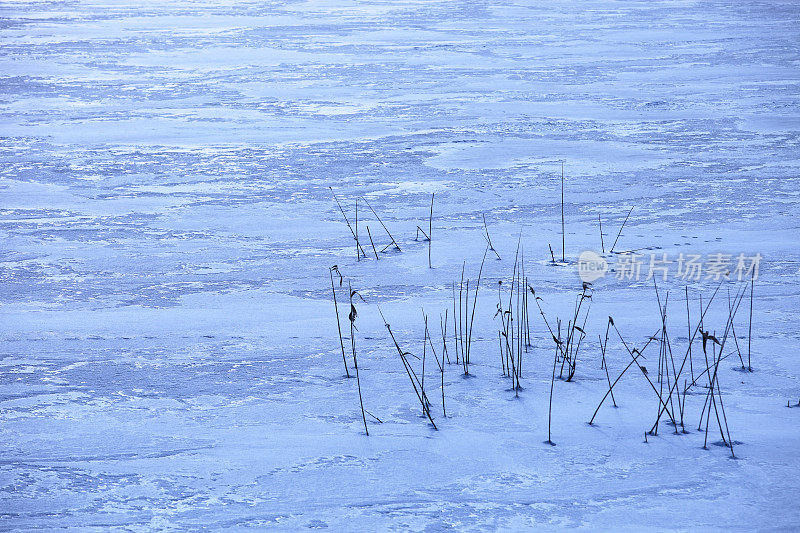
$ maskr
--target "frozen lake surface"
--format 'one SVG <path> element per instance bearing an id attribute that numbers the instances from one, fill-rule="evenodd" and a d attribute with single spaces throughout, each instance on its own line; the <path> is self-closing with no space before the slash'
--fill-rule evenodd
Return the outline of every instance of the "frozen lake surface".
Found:
<path id="1" fill-rule="evenodd" d="M 800 374 L 798 316 L 800 309 L 800 4 L 793 1 L 398 2 L 321 0 L 302 2 L 5 2 L 0 10 L 0 530 L 238 530 L 328 528 L 332 530 L 594 528 L 796 529 L 800 520 L 800 407 Z M 643 438 L 656 419 L 660 402 L 643 373 L 631 370 L 614 389 L 618 409 L 604 403 L 593 426 L 586 424 L 608 388 L 599 340 L 611 315 L 627 341 L 640 348 L 662 324 L 652 280 L 619 280 L 611 273 L 596 283 L 574 381 L 554 381 L 552 446 L 546 444 L 554 342 L 536 308 L 531 308 L 531 342 L 517 399 L 498 356 L 497 280 L 510 280 L 518 241 L 524 246 L 528 279 L 551 322 L 569 320 L 581 283 L 573 263 L 582 250 L 601 250 L 597 216 L 602 220 L 606 252 L 632 206 L 617 248 L 641 253 L 763 255 L 749 336 L 749 291 L 734 321 L 739 351 L 720 362 L 718 378 L 737 459 L 733 459 L 712 420 L 707 450 L 699 427 L 707 376 L 686 394 L 686 433 L 676 434 L 662 417 L 659 434 Z M 440 412 L 438 376 L 428 358 L 427 385 L 438 432 L 428 423 L 378 312 L 379 304 L 403 349 L 422 356 L 424 309 L 440 349 L 439 315 L 452 307 L 452 285 L 464 268 L 474 284 L 484 250 L 484 215 L 500 259 L 487 258 L 478 297 L 469 378 L 455 365 L 445 365 L 447 418 Z M 356 340 L 364 405 L 375 416 L 365 437 L 355 379 L 345 379 L 327 268 L 334 264 L 359 293 Z M 367 197 L 403 250 L 356 261 L 355 244 L 329 189 L 354 221 L 356 197 Z M 671 275 L 658 289 L 668 300 L 668 329 L 676 359 L 687 349 L 685 281 Z M 725 281 L 703 322 L 721 338 L 731 301 L 744 284 Z M 688 283 L 692 324 L 719 284 L 706 278 Z M 566 267 L 551 265 L 548 245 L 561 254 L 560 160 L 565 160 Z M 632 359 L 619 338 L 611 337 L 605 354 L 612 381 Z M 361 201 L 359 231 L 364 246 L 368 224 L 379 250 L 389 239 Z M 418 224 L 427 230 L 431 193 L 435 194 L 430 270 L 427 242 L 413 240 Z M 656 382 L 658 348 L 649 347 L 642 362 Z M 749 347 L 754 372 L 742 371 L 738 355 Z M 339 293 L 342 324 L 347 324 L 346 289 Z M 696 375 L 703 347 L 693 343 Z"/>

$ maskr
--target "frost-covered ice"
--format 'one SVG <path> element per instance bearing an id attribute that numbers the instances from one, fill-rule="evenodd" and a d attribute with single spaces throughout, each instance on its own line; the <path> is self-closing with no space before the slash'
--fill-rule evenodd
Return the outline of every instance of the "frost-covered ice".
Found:
<path id="1" fill-rule="evenodd" d="M 8 2 L 0 5 L 0 236 L 0 529 L 157 530 L 329 527 L 333 530 L 591 528 L 796 529 L 800 520 L 800 410 L 785 407 L 800 400 L 798 312 L 800 181 L 800 5 L 793 1 L 359 2 L 325 0 L 302 2 Z M 615 389 L 620 409 L 603 406 L 594 428 L 585 424 L 607 388 L 596 339 L 610 315 L 636 345 L 661 325 L 651 283 L 598 282 L 575 383 L 555 382 L 553 438 L 557 447 L 545 445 L 552 341 L 537 314 L 519 400 L 510 390 L 497 354 L 496 281 L 509 278 L 520 229 L 529 277 L 550 316 L 567 318 L 581 284 L 573 268 L 548 266 L 548 242 L 560 251 L 560 159 L 567 160 L 567 255 L 598 248 L 597 215 L 611 241 L 630 207 L 636 206 L 620 240 L 622 247 L 670 253 L 761 253 L 765 257 L 756 290 L 752 373 L 738 372 L 734 357 L 722 362 L 720 380 L 737 459 L 713 437 L 708 451 L 696 428 L 706 389 L 697 386 L 687 400 L 687 435 L 674 436 L 668 426 L 644 443 L 659 401 L 640 374 L 627 374 Z M 482 213 L 503 261 L 487 261 L 476 319 L 471 379 L 447 366 L 448 419 L 433 404 L 439 432 L 428 426 L 374 305 L 379 304 L 406 350 L 421 350 L 423 306 L 436 326 L 463 263 L 474 280 L 483 250 Z M 327 268 L 335 263 L 370 303 L 359 304 L 358 343 L 365 406 L 384 421 L 364 436 L 354 381 L 343 378 Z M 356 263 L 353 243 L 328 189 L 333 187 L 352 215 L 355 196 L 366 195 L 403 246 L 403 253 Z M 670 292 L 670 332 L 678 354 L 687 346 L 682 282 L 672 279 L 659 289 Z M 425 223 L 431 192 L 436 196 L 432 269 L 427 269 L 427 245 L 413 240 L 415 226 Z M 613 340 L 607 356 L 612 374 L 624 368 L 630 356 Z M 724 330 L 726 299 L 723 289 L 705 324 Z M 693 320 L 700 290 L 708 300 L 714 282 L 691 283 Z M 383 247 L 387 239 L 361 205 L 361 218 Z M 737 335 L 747 343 L 745 312 L 738 314 Z M 655 351 L 645 364 L 656 371 Z"/>

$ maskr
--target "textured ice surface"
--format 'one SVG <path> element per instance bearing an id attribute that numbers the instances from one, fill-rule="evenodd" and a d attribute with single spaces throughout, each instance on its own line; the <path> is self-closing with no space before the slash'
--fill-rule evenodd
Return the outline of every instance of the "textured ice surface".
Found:
<path id="1" fill-rule="evenodd" d="M 800 410 L 785 407 L 800 400 L 797 317 L 800 250 L 797 239 L 800 192 L 800 6 L 795 2 L 512 2 L 326 2 L 10 2 L 0 5 L 0 416 L 0 528 L 98 530 L 320 528 L 344 529 L 623 528 L 797 528 Z M 636 345 L 661 325 L 651 283 L 599 282 L 574 383 L 555 382 L 553 447 L 545 445 L 552 340 L 536 314 L 520 399 L 514 399 L 497 354 L 496 281 L 509 276 L 520 230 L 528 274 L 551 317 L 569 315 L 580 283 L 572 267 L 550 267 L 547 243 L 560 251 L 560 159 L 567 160 L 567 255 L 598 248 L 597 215 L 602 215 L 608 247 L 630 206 L 636 206 L 620 240 L 621 248 L 694 253 L 763 253 L 765 260 L 756 291 L 752 373 L 737 372 L 738 356 L 722 362 L 720 379 L 738 460 L 720 445 L 703 451 L 703 434 L 696 431 L 705 389 L 697 387 L 687 400 L 687 435 L 674 436 L 667 425 L 644 445 L 658 402 L 642 374 L 628 374 L 615 390 L 620 409 L 603 406 L 594 428 L 585 424 L 606 389 L 597 340 L 609 314 Z M 463 260 L 473 280 L 484 249 L 481 216 L 485 213 L 501 261 L 487 261 L 476 319 L 471 379 L 463 379 L 455 365 L 446 367 L 447 419 L 433 405 L 439 432 L 428 426 L 374 305 L 380 305 L 405 349 L 421 351 L 423 306 L 436 328 Z M 365 406 L 384 421 L 364 436 L 354 380 L 344 379 L 326 269 L 335 263 L 362 293 L 357 337 Z M 328 188 L 333 186 L 352 218 L 355 196 L 367 195 L 404 250 L 360 262 Z M 687 346 L 682 283 L 670 281 L 670 328 L 678 354 Z M 415 226 L 425 224 L 431 192 L 436 198 L 431 270 L 425 242 L 413 242 Z M 721 291 L 706 325 L 724 330 L 727 288 Z M 610 343 L 608 361 L 613 374 L 630 360 L 619 341 Z M 388 240 L 361 204 L 361 220 L 382 247 Z M 694 321 L 700 290 L 708 301 L 713 282 L 691 284 Z M 746 343 L 746 321 L 739 315 L 736 334 Z M 655 373 L 655 351 L 645 364 Z"/>

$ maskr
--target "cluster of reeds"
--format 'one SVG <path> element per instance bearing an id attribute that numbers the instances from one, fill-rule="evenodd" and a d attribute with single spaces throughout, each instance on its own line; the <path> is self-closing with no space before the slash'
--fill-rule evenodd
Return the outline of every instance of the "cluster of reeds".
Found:
<path id="1" fill-rule="evenodd" d="M 563 345 L 563 349 L 561 355 L 561 365 L 559 377 L 568 382 L 572 381 L 575 375 L 579 351 L 586 334 L 585 330 L 591 304 L 592 292 L 591 284 L 587 283 L 583 283 L 581 293 L 577 296 L 573 315 L 567 324 L 567 334 Z M 564 374 L 565 364 L 567 368 L 567 375 L 564 379 Z M 582 322 L 579 320 L 583 311 L 583 318 Z M 590 302 L 584 308 L 584 302 Z M 580 321 L 582 326 L 577 326 Z"/>
<path id="2" fill-rule="evenodd" d="M 343 217 L 345 222 L 348 227 L 355 242 L 356 256 L 358 261 L 369 256 L 364 249 L 361 243 L 359 231 L 359 201 L 363 201 L 367 206 L 386 233 L 390 240 L 379 252 L 376 247 L 368 224 L 366 227 L 368 237 L 375 259 L 379 260 L 379 253 L 386 253 L 389 249 L 402 250 L 399 245 L 376 211 L 372 207 L 366 198 L 356 198 L 355 203 L 355 207 L 354 220 L 352 224 L 335 193 L 332 193 L 337 206 Z"/>
<path id="3" fill-rule="evenodd" d="M 360 261 L 362 257 L 367 257 L 367 255 L 360 243 L 358 232 L 358 201 L 356 198 L 355 211 L 355 228 L 351 225 L 350 221 L 337 196 L 333 193 L 333 197 L 348 227 L 355 242 L 357 260 Z M 332 188 L 328 187 L 332 190 Z"/>
<path id="4" fill-rule="evenodd" d="M 432 353 L 440 374 L 442 406 L 443 415 L 446 416 L 445 399 L 445 357 L 447 353 L 446 338 L 446 318 L 440 318 L 442 333 L 443 349 L 441 359 L 433 343 L 433 339 L 428 324 L 428 318 L 423 310 L 424 332 L 421 363 L 422 367 L 419 375 L 415 370 L 409 357 L 419 360 L 419 357 L 401 348 L 389 324 L 378 305 L 379 313 L 398 353 L 400 359 L 412 385 L 414 391 L 422 407 L 423 413 L 429 420 L 434 429 L 438 429 L 431 412 L 431 404 L 425 389 L 426 364 L 428 349 Z M 352 288 L 351 282 L 348 280 L 349 306 L 348 318 L 350 325 L 350 343 L 352 362 L 355 373 L 360 407 L 366 435 L 369 435 L 366 416 L 374 419 L 379 423 L 383 423 L 380 419 L 368 411 L 364 406 L 357 355 L 356 342 L 356 320 L 359 316 L 356 306 L 356 299 L 366 303 L 362 295 Z M 349 372 L 347 358 L 344 347 L 344 337 L 342 333 L 334 273 L 338 276 L 340 290 L 343 284 L 343 277 L 335 264 L 329 270 L 341 350 L 347 377 L 351 377 Z"/>
<path id="5" fill-rule="evenodd" d="M 707 331 L 702 331 L 703 351 L 706 362 L 706 369 L 704 373 L 708 376 L 708 388 L 700 418 L 702 426 L 703 413 L 706 413 L 704 448 L 707 448 L 709 426 L 711 412 L 713 408 L 722 443 L 730 448 L 732 457 L 735 457 L 733 440 L 731 439 L 719 381 L 719 365 L 723 358 L 724 347 L 729 335 L 733 333 L 734 318 L 744 296 L 745 288 L 743 288 L 731 304 L 729 295 L 729 311 L 722 339 L 721 341 Z M 708 359 L 708 348 L 711 344 L 711 363 Z"/>
<path id="6" fill-rule="evenodd" d="M 605 367 L 609 388 L 599 403 L 588 423 L 592 425 L 601 407 L 610 394 L 613 399 L 613 389 L 629 369 L 635 365 L 646 375 L 647 371 L 645 367 L 639 364 L 645 350 L 655 338 L 655 334 L 650 336 L 645 344 L 640 348 L 633 347 L 631 350 L 614 323 L 613 317 L 609 316 L 607 323 L 607 328 L 604 342 L 602 344 L 602 355 L 603 361 L 602 363 Z M 608 336 L 609 330 L 613 326 L 627 352 L 631 355 L 632 360 L 627 365 L 619 374 L 615 380 L 611 383 L 608 371 L 608 364 L 606 358 L 608 343 Z M 615 399 L 614 401 L 615 408 L 617 405 Z"/>
<path id="7" fill-rule="evenodd" d="M 551 445 L 555 445 L 552 439 L 552 406 L 557 367 L 560 361 L 561 365 L 559 379 L 563 379 L 564 368 L 567 367 L 567 377 L 566 381 L 570 381 L 574 378 L 577 366 L 577 357 L 582 342 L 585 337 L 585 327 L 590 305 L 586 308 L 583 318 L 582 326 L 577 326 L 584 301 L 591 301 L 591 283 L 583 283 L 581 292 L 577 298 L 573 317 L 568 321 L 565 338 L 562 334 L 562 319 L 557 318 L 555 331 L 551 326 L 541 305 L 542 298 L 537 296 L 532 286 L 528 285 L 528 290 L 532 295 L 542 318 L 555 344 L 549 396 L 548 413 L 548 438 L 546 442 Z"/>
<path id="8" fill-rule="evenodd" d="M 386 233 L 390 240 L 390 242 L 383 247 L 380 251 L 381 253 L 385 253 L 392 247 L 399 252 L 401 249 L 399 245 L 376 211 L 372 207 L 365 197 L 363 200 L 367 206 L 373 214 Z M 366 227 L 369 233 L 369 226 Z"/>
<path id="9" fill-rule="evenodd" d="M 369 435 L 366 419 L 366 414 L 379 423 L 383 423 L 380 419 L 366 410 L 364 406 L 358 362 L 357 358 L 356 341 L 355 331 L 357 331 L 356 320 L 358 316 L 358 312 L 354 302 L 356 297 L 366 304 L 366 301 L 357 291 L 352 289 L 351 283 L 348 279 L 348 295 L 349 305 L 348 320 L 350 324 L 350 333 L 349 337 L 351 349 L 352 364 L 355 372 L 360 407 L 366 435 Z M 337 265 L 333 265 L 329 270 L 333 300 L 340 345 L 346 377 L 348 378 L 352 377 L 349 371 L 344 345 L 344 337 L 342 332 L 336 287 L 334 280 L 334 274 L 336 274 L 340 291 L 343 287 L 344 278 L 339 270 Z"/>
<path id="10" fill-rule="evenodd" d="M 655 292 L 658 305 L 661 324 L 661 328 L 657 339 L 659 343 L 657 382 L 659 385 L 659 397 L 663 397 L 665 386 L 668 390 L 671 388 L 673 380 L 677 380 L 679 376 L 676 369 L 670 340 L 667 327 L 667 312 L 669 297 L 669 292 L 666 292 L 663 307 L 655 278 L 653 278 Z M 679 394 L 677 400 L 681 429 L 685 431 L 683 405 Z M 675 403 L 671 394 L 669 398 L 671 412 L 675 414 Z M 675 430 L 677 433 L 677 418 L 671 421 L 676 424 Z M 656 434 L 659 429 L 657 425 L 654 428 Z"/>
<path id="11" fill-rule="evenodd" d="M 518 242 L 510 285 L 507 304 L 504 306 L 502 290 L 503 286 L 502 280 L 498 281 L 498 300 L 495 318 L 500 317 L 500 327 L 498 333 L 501 365 L 504 376 L 510 377 L 512 381 L 512 388 L 517 398 L 521 389 L 520 380 L 522 373 L 523 353 L 527 353 L 530 346 L 530 327 L 528 313 L 528 293 L 526 288 L 528 284 L 524 268 L 524 249 L 521 256 Z"/>
<path id="12" fill-rule="evenodd" d="M 731 456 L 735 455 L 721 390 L 720 370 L 722 361 L 736 353 L 742 370 L 752 371 L 752 346 L 754 277 L 749 282 L 749 310 L 747 362 L 735 328 L 735 318 L 748 289 L 746 283 L 732 295 L 728 289 L 726 322 L 721 337 L 706 327 L 705 317 L 725 280 L 721 281 L 704 305 L 703 294 L 699 295 L 699 315 L 693 324 L 691 313 L 689 289 L 685 288 L 687 343 L 682 361 L 675 357 L 668 326 L 669 290 L 662 296 L 654 279 L 654 288 L 660 323 L 658 330 L 639 346 L 630 344 L 609 315 L 604 336 L 599 335 L 600 365 L 606 376 L 607 389 L 588 423 L 593 425 L 601 407 L 609 397 L 617 408 L 614 388 L 628 371 L 635 366 L 658 400 L 654 423 L 644 436 L 656 436 L 662 419 L 667 419 L 677 433 L 688 433 L 685 427 L 687 394 L 695 387 L 705 387 L 705 397 L 697 430 L 705 432 L 704 449 L 708 444 L 708 435 L 713 422 L 720 434 L 722 445 L 730 448 Z M 500 320 L 498 336 L 502 374 L 511 379 L 515 397 L 519 396 L 525 356 L 531 346 L 528 299 L 531 295 L 555 345 L 549 394 L 548 421 L 548 443 L 552 444 L 552 409 L 556 377 L 568 383 L 575 378 L 579 353 L 585 337 L 593 290 L 590 283 L 583 283 L 581 291 L 577 296 L 572 314 L 565 322 L 558 317 L 553 328 L 525 272 L 525 256 L 520 234 L 510 282 L 498 281 L 498 299 L 495 316 Z M 445 402 L 445 363 L 451 364 L 448 343 L 449 309 L 440 315 L 441 353 L 435 347 L 427 314 L 423 311 L 422 358 L 403 350 L 384 316 L 380 313 L 425 416 L 436 430 L 426 386 L 427 361 L 429 351 L 433 356 L 438 374 L 443 416 L 447 417 Z M 475 282 L 466 277 L 466 263 L 462 264 L 460 280 L 452 283 L 452 351 L 465 376 L 469 374 L 477 301 L 485 260 L 490 250 L 500 259 L 492 243 L 485 216 L 483 216 L 484 235 L 487 244 Z M 351 358 L 356 380 L 363 423 L 368 436 L 367 415 L 381 422 L 364 408 L 356 346 L 356 300 L 366 301 L 348 282 Z M 339 313 L 337 290 L 342 291 L 344 278 L 335 264 L 329 270 L 329 274 L 345 375 L 351 377 Z M 613 381 L 609 366 L 609 335 L 612 329 L 630 360 Z M 355 241 L 358 260 L 367 256 L 359 240 L 358 223 L 359 198 L 355 203 L 355 217 L 352 225 L 338 198 L 333 196 Z M 390 247 L 400 250 L 399 245 L 367 200 L 362 199 L 388 235 L 390 242 L 378 252 L 368 226 L 367 233 L 376 259 Z M 432 193 L 427 231 L 418 225 L 415 241 L 422 235 L 428 242 L 428 266 L 432 268 L 431 253 L 433 209 L 435 197 Z M 655 378 L 651 376 L 646 366 L 644 352 L 651 346 L 658 346 Z M 562 164 L 562 261 L 565 261 L 564 181 Z M 695 361 L 694 341 L 702 338 L 703 366 Z M 622 223 L 610 251 L 615 254 L 618 241 L 633 209 L 631 207 Z M 599 215 L 601 249 L 605 252 L 601 219 Z M 419 372 L 413 367 L 412 358 L 422 363 Z M 727 354 L 725 348 L 733 338 L 734 348 Z M 551 261 L 555 263 L 554 253 L 550 246 Z"/>
<path id="13" fill-rule="evenodd" d="M 551 326 L 541 305 L 542 298 L 537 296 L 534 289 L 528 284 L 528 290 L 532 295 L 547 328 L 556 346 L 556 353 L 557 363 L 560 362 L 559 378 L 569 382 L 574 379 L 577 367 L 578 356 L 582 343 L 586 336 L 586 323 L 588 319 L 592 298 L 592 283 L 583 282 L 581 292 L 577 295 L 572 317 L 568 319 L 564 336 L 562 338 L 562 320 L 557 318 L 557 333 Z M 566 368 L 566 377 L 563 375 Z"/>
<path id="14" fill-rule="evenodd" d="M 456 282 L 452 283 L 453 313 L 453 324 L 454 348 L 456 364 L 461 364 L 465 375 L 469 375 L 470 354 L 472 345 L 474 320 L 477 306 L 477 299 L 484 265 L 488 250 L 488 246 L 482 258 L 479 270 L 477 280 L 474 284 L 474 294 L 470 303 L 470 279 L 465 279 L 465 263 L 462 264 L 461 278 L 458 283 L 458 290 L 456 290 Z"/>
<path id="15" fill-rule="evenodd" d="M 689 331 L 688 341 L 682 363 L 677 365 L 667 323 L 669 292 L 662 299 L 656 282 L 654 288 L 661 322 L 657 331 L 639 347 L 633 347 L 625 338 L 612 317 L 608 317 L 605 336 L 598 336 L 600 343 L 601 367 L 605 372 L 608 388 L 588 423 L 592 425 L 603 404 L 609 396 L 616 407 L 614 388 L 630 368 L 635 366 L 658 400 L 655 421 L 646 435 L 657 435 L 661 420 L 666 416 L 676 433 L 685 432 L 686 394 L 705 377 L 705 398 L 697 430 L 705 432 L 704 449 L 713 420 L 720 435 L 722 445 L 729 447 L 733 458 L 735 454 L 721 389 L 720 363 L 736 353 L 743 359 L 739 346 L 726 354 L 725 347 L 730 338 L 735 337 L 734 320 L 746 293 L 746 285 L 732 295 L 728 294 L 727 317 L 722 335 L 718 336 L 706 329 L 705 318 L 722 285 L 722 281 L 704 305 L 701 294 L 699 317 L 693 328 L 689 306 L 689 292 L 685 290 Z M 511 378 L 515 397 L 519 395 L 523 356 L 531 345 L 530 327 L 528 319 L 528 298 L 531 294 L 555 345 L 550 385 L 548 413 L 548 443 L 552 444 L 552 409 L 556 376 L 560 364 L 559 378 L 568 382 L 575 377 L 579 350 L 586 335 L 585 329 L 592 299 L 592 286 L 585 282 L 575 304 L 574 310 L 564 329 L 562 319 L 558 318 L 554 329 L 544 312 L 541 299 L 530 285 L 525 274 L 524 251 L 517 250 L 506 300 L 502 281 L 498 282 L 498 302 L 495 317 L 501 317 L 499 334 L 502 374 Z M 435 346 L 427 314 L 423 311 L 422 358 L 402 349 L 393 331 L 378 307 L 385 326 L 392 340 L 425 416 L 436 430 L 426 383 L 428 353 L 432 353 L 439 376 L 437 380 L 441 395 L 442 413 L 446 417 L 445 363 L 450 361 L 447 343 L 448 309 L 440 316 L 441 352 Z M 453 285 L 454 311 L 454 340 L 456 363 L 462 365 L 465 374 L 469 374 L 469 364 L 478 294 L 484 264 L 488 250 L 487 246 L 473 290 L 470 279 L 465 279 L 465 264 L 457 287 Z M 367 303 L 348 281 L 350 355 L 355 374 L 363 423 L 368 436 L 367 415 L 382 422 L 365 409 L 356 348 L 357 300 Z M 612 330 L 631 360 L 612 382 L 608 361 L 609 334 Z M 350 376 L 339 315 L 337 288 L 342 289 L 344 278 L 335 264 L 329 271 L 345 374 Z M 697 337 L 701 337 L 705 368 L 692 375 L 692 347 Z M 658 346 L 657 371 L 653 379 L 643 363 L 645 350 L 651 346 Z M 410 358 L 422 362 L 418 373 Z"/>
<path id="16" fill-rule="evenodd" d="M 390 326 L 379 307 L 378 309 L 385 326 L 391 338 L 398 353 L 399 357 L 410 380 L 413 389 L 421 405 L 423 413 L 429 420 L 434 429 L 438 429 L 435 423 L 430 410 L 431 403 L 428 399 L 424 389 L 423 384 L 408 359 L 409 356 L 417 358 L 411 352 L 405 351 L 401 348 Z"/>
<path id="17" fill-rule="evenodd" d="M 662 302 L 657 285 L 654 283 L 661 324 L 657 332 L 650 336 L 642 348 L 631 348 L 610 316 L 605 341 L 601 338 L 602 365 L 606 370 L 608 390 L 596 408 L 589 424 L 593 424 L 601 406 L 610 395 L 613 400 L 613 388 L 630 367 L 637 366 L 658 400 L 657 413 L 653 425 L 644 435 L 657 435 L 660 422 L 666 416 L 676 433 L 688 433 L 685 427 L 686 402 L 687 394 L 705 376 L 705 397 L 697 430 L 705 432 L 704 448 L 707 448 L 709 428 L 713 419 L 720 434 L 722 445 L 730 448 L 731 456 L 735 457 L 734 442 L 731 438 L 720 383 L 720 362 L 737 353 L 743 364 L 743 358 L 737 340 L 735 349 L 725 354 L 726 343 L 732 336 L 735 340 L 734 321 L 747 289 L 746 284 L 732 297 L 728 295 L 727 316 L 721 338 L 705 328 L 705 317 L 725 280 L 722 280 L 705 304 L 700 296 L 700 314 L 693 328 L 689 308 L 689 298 L 688 287 L 685 291 L 689 332 L 687 345 L 681 364 L 677 366 L 667 325 L 668 292 Z M 612 383 L 610 379 L 606 357 L 608 345 L 608 328 L 613 328 L 622 345 L 631 357 L 631 361 Z M 652 381 L 646 368 L 642 363 L 644 350 L 651 344 L 659 346 L 656 383 Z M 697 337 L 702 338 L 702 348 L 705 367 L 695 375 L 692 357 L 692 347 Z"/>

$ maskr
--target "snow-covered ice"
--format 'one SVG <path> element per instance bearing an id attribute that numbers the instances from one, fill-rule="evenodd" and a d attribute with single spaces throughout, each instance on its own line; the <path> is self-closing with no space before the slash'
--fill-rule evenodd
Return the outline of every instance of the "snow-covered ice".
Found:
<path id="1" fill-rule="evenodd" d="M 351 1 L 13 1 L 0 4 L 0 530 L 241 530 L 327 528 L 334 530 L 623 529 L 798 529 L 800 522 L 800 407 L 800 362 L 797 358 L 800 267 L 800 4 L 793 1 Z M 743 352 L 750 341 L 754 372 L 743 372 L 736 354 L 720 363 L 719 382 L 737 458 L 733 460 L 712 421 L 708 450 L 698 425 L 708 383 L 700 381 L 686 397 L 686 435 L 662 423 L 658 435 L 643 437 L 656 418 L 659 401 L 641 372 L 627 372 L 614 389 L 619 408 L 604 404 L 592 426 L 586 424 L 608 387 L 599 342 L 610 314 L 628 342 L 640 348 L 662 324 L 651 280 L 598 279 L 573 382 L 554 381 L 552 433 L 556 446 L 545 445 L 554 343 L 537 311 L 531 310 L 532 340 L 517 399 L 498 355 L 497 280 L 510 281 L 518 239 L 525 251 L 527 276 L 550 320 L 569 320 L 581 283 L 573 263 L 582 250 L 600 250 L 598 214 L 608 248 L 632 205 L 618 248 L 656 254 L 762 254 L 750 340 L 746 310 L 734 321 Z M 446 417 L 442 416 L 436 373 L 426 369 L 437 432 L 428 424 L 378 312 L 379 304 L 404 350 L 422 356 L 423 308 L 440 349 L 439 314 L 452 309 L 451 286 L 464 269 L 474 283 L 485 248 L 483 214 L 501 261 L 488 256 L 478 298 L 469 378 L 455 365 L 445 365 Z M 328 270 L 334 264 L 359 293 L 356 342 L 365 408 L 381 419 L 365 437 L 355 380 L 344 378 Z M 403 250 L 357 261 L 354 242 L 332 197 L 331 186 L 352 220 L 357 196 L 367 197 Z M 669 297 L 668 327 L 673 350 L 681 359 L 688 343 L 683 281 L 672 275 L 658 290 Z M 703 324 L 720 334 L 740 283 L 724 282 Z M 561 255 L 560 161 L 565 160 L 566 266 L 551 266 L 548 244 Z M 692 322 L 719 284 L 703 278 L 689 283 Z M 363 202 L 359 206 L 359 232 L 364 246 L 368 224 L 379 249 L 389 240 Z M 606 356 L 612 380 L 631 360 L 621 341 L 611 337 Z M 417 224 L 427 229 L 430 194 L 435 194 L 432 247 L 414 239 Z M 658 349 L 650 347 L 642 364 L 656 380 Z M 343 325 L 348 323 L 344 289 L 339 302 Z"/>

